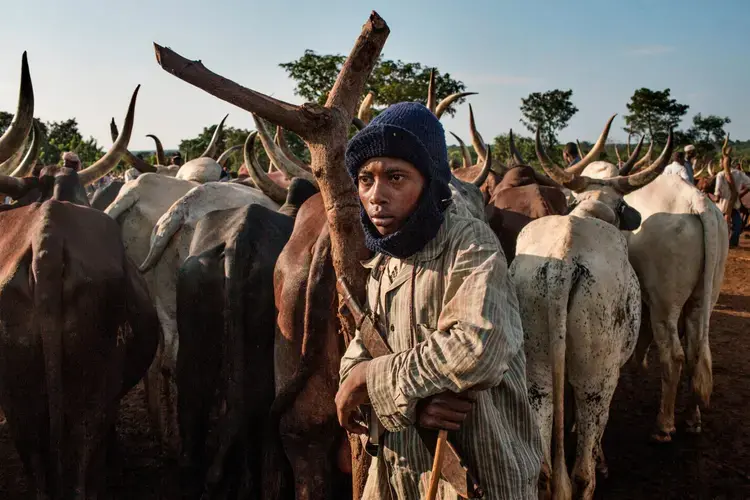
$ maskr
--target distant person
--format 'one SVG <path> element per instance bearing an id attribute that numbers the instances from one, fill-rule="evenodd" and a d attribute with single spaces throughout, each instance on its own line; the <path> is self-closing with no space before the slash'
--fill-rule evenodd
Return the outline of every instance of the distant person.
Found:
<path id="1" fill-rule="evenodd" d="M 567 165 L 569 167 L 578 163 L 581 159 L 578 153 L 578 149 L 576 143 L 570 142 L 564 145 L 563 152 L 563 158 Z"/>
<path id="2" fill-rule="evenodd" d="M 684 148 L 685 156 L 685 167 L 687 171 L 691 183 L 694 183 L 694 173 L 695 165 L 697 154 L 696 148 L 692 145 L 688 145 Z"/>
<path id="3" fill-rule="evenodd" d="M 740 198 L 741 198 L 750 191 L 750 178 L 743 172 L 739 170 L 736 163 L 731 171 L 735 186 L 738 192 L 738 197 L 732 208 L 729 222 L 731 226 L 730 247 L 737 247 L 743 226 L 742 217 L 739 210 L 741 206 Z M 726 178 L 723 170 L 717 174 L 714 194 L 718 200 L 717 204 L 722 213 L 727 214 L 728 204 L 731 197 L 731 190 Z"/>
<path id="4" fill-rule="evenodd" d="M 75 152 L 70 151 L 63 153 L 62 157 L 63 163 L 63 167 L 72 169 L 77 172 L 81 169 L 81 162 L 78 156 Z"/>
<path id="5" fill-rule="evenodd" d="M 692 185 L 693 184 L 685 166 L 685 152 L 677 152 L 673 153 L 672 158 L 672 162 L 663 170 L 663 175 L 676 175 L 680 177 L 684 180 Z"/>

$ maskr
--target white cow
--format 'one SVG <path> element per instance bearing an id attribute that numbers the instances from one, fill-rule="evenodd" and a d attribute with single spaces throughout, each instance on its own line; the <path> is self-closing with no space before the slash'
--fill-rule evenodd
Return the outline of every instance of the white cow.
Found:
<path id="1" fill-rule="evenodd" d="M 641 213 L 642 223 L 637 230 L 627 233 L 630 260 L 639 278 L 644 304 L 644 321 L 635 358 L 646 367 L 646 356 L 652 339 L 656 343 L 661 367 L 662 389 L 660 408 L 652 438 L 659 442 L 669 442 L 676 431 L 674 413 L 681 372 L 686 359 L 679 337 L 685 334 L 687 350 L 687 374 L 690 380 L 691 394 L 686 430 L 692 433 L 701 432 L 701 417 L 699 405 L 708 405 L 712 389 L 712 364 L 709 340 L 709 325 L 711 313 L 719 295 L 728 252 L 727 225 L 720 210 L 704 193 L 675 175 L 662 175 L 647 186 L 626 196 L 625 201 Z M 617 167 L 605 162 L 596 162 L 584 168 L 583 175 L 605 179 L 618 173 Z"/>
<path id="2" fill-rule="evenodd" d="M 637 276 L 629 262 L 627 240 L 619 230 L 638 227 L 641 218 L 623 200 L 623 196 L 653 181 L 666 166 L 671 150 L 671 134 L 664 152 L 656 162 L 641 172 L 630 176 L 607 179 L 593 179 L 566 172 L 550 162 L 542 150 L 537 133 L 537 153 L 545 170 L 552 179 L 576 193 L 576 205 L 568 215 L 544 217 L 533 221 L 522 230 L 517 241 L 517 255 L 510 268 L 517 290 L 524 329 L 530 399 L 540 427 L 546 461 L 542 479 L 556 499 L 570 499 L 573 493 L 565 462 L 564 439 L 564 391 L 566 379 L 572 387 L 575 402 L 578 446 L 573 472 L 577 498 L 592 499 L 594 494 L 596 460 L 606 469 L 600 441 L 608 419 L 610 403 L 619 379 L 620 369 L 631 356 L 636 346 L 641 318 L 641 296 Z M 555 456 L 551 452 L 554 438 Z"/>

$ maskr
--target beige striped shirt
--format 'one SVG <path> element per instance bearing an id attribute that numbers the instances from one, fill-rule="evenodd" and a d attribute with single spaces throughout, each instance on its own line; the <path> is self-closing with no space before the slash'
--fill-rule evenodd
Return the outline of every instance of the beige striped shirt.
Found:
<path id="1" fill-rule="evenodd" d="M 388 433 L 384 436 L 378 460 L 373 460 L 365 491 L 365 499 L 417 499 L 425 496 L 432 463 L 432 452 L 424 446 L 412 425 L 416 421 L 415 408 L 419 400 L 445 391 L 462 392 L 472 388 L 479 391 L 476 403 L 460 431 L 453 436 L 471 470 L 477 475 L 487 499 L 525 500 L 537 498 L 537 481 L 542 458 L 540 437 L 527 396 L 523 335 L 517 299 L 499 242 L 486 224 L 476 219 L 462 217 L 448 211 L 444 222 L 436 237 L 418 253 L 403 261 L 393 281 L 383 275 L 378 298 L 378 280 L 371 274 L 367 287 L 367 300 L 372 310 L 378 310 L 393 354 L 374 359 L 368 369 L 367 384 L 372 407 Z M 358 334 L 348 348 L 341 362 L 342 382 L 356 364 L 370 357 Z M 441 480 L 440 499 L 454 499 L 458 496 L 450 485 Z M 412 292 L 412 274 L 415 267 L 414 288 L 414 321 L 410 322 L 409 297 Z M 384 256 L 378 254 L 364 265 L 377 270 Z"/>

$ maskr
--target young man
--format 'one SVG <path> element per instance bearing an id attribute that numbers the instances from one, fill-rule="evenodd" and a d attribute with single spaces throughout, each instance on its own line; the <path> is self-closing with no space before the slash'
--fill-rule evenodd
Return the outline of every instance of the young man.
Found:
<path id="1" fill-rule="evenodd" d="M 578 163 L 581 159 L 578 155 L 578 149 L 576 144 L 572 142 L 568 142 L 563 148 L 563 158 L 567 165 L 569 167 Z"/>
<path id="2" fill-rule="evenodd" d="M 739 169 L 739 165 L 735 164 L 731 169 L 731 173 L 739 196 L 731 210 L 730 226 L 731 232 L 729 246 L 737 248 L 743 227 L 743 222 L 742 217 L 739 211 L 741 204 L 740 199 L 750 191 L 750 178 L 743 172 Z M 730 196 L 731 198 L 731 190 L 723 170 L 716 176 L 716 181 L 714 194 L 718 199 L 717 204 L 722 213 L 726 214 Z"/>
<path id="3" fill-rule="evenodd" d="M 672 158 L 672 162 L 663 171 L 662 175 L 677 175 L 687 182 L 692 184 L 692 182 L 685 166 L 685 152 L 673 152 Z"/>
<path id="4" fill-rule="evenodd" d="M 335 399 L 339 421 L 348 431 L 362 434 L 368 431 L 354 420 L 360 405 L 369 405 L 386 431 L 379 439 L 378 457 L 373 460 L 365 489 L 365 499 L 413 499 L 425 497 L 435 450 L 425 447 L 413 425 L 452 431 L 449 438 L 458 445 L 470 470 L 474 471 L 488 499 L 537 499 L 537 480 L 542 459 L 540 438 L 527 395 L 522 329 L 517 300 L 498 239 L 483 221 L 463 217 L 450 210 L 450 173 L 443 127 L 426 107 L 415 103 L 401 103 L 388 108 L 352 139 L 346 151 L 346 166 L 358 188 L 366 244 L 376 255 L 363 265 L 371 271 L 367 286 L 367 308 L 372 312 L 394 354 L 372 358 L 358 332 L 341 361 L 341 385 Z M 441 479 L 441 499 L 458 498 L 452 486 Z"/>

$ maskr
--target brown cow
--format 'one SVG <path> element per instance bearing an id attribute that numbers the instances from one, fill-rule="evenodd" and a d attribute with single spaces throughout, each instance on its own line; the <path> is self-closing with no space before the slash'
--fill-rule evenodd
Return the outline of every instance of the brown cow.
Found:
<path id="1" fill-rule="evenodd" d="M 43 168 L 40 177 L 17 179 L 0 175 L 0 191 L 19 201 L 0 210 L 0 247 L 3 257 L 0 276 L 0 399 L 18 452 L 39 498 L 96 498 L 105 477 L 103 466 L 109 438 L 114 437 L 114 423 L 120 398 L 140 380 L 153 359 L 159 336 L 158 318 L 137 268 L 126 257 L 117 224 L 103 213 L 88 207 L 84 187 L 116 166 L 128 141 L 132 127 L 135 93 L 129 109 L 126 131 L 103 159 L 79 173 L 61 167 Z"/>

